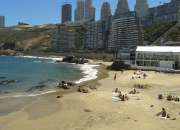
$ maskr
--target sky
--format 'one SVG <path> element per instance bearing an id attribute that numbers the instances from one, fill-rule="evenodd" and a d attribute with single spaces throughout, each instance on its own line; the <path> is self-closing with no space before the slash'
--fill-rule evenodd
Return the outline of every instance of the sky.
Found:
<path id="1" fill-rule="evenodd" d="M 20 22 L 24 22 L 28 23 L 32 25 L 37 25 L 53 23 L 60 23 L 61 19 L 60 17 L 61 15 L 61 5 L 67 2 L 72 4 L 73 8 L 73 13 L 76 6 L 76 0 L 0 0 L 0 15 L 5 16 L 6 18 L 6 26 L 10 26 L 15 25 L 20 21 Z M 114 13 L 115 10 L 117 5 L 118 0 L 93 0 L 93 4 L 96 8 L 96 19 L 99 19 L 100 15 L 100 10 L 101 6 L 104 1 L 108 1 L 111 5 L 112 12 Z M 152 7 L 159 5 L 157 4 L 162 4 L 166 2 L 168 2 L 171 0 L 149 0 L 148 2 L 151 8 Z M 129 4 L 131 10 L 134 10 L 135 0 L 128 0 Z"/>

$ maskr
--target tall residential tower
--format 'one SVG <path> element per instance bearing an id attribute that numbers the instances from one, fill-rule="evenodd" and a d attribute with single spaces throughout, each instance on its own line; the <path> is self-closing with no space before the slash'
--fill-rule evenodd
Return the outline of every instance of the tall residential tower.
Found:
<path id="1" fill-rule="evenodd" d="M 93 7 L 92 0 L 85 0 L 85 19 L 88 20 L 93 20 L 94 22 L 95 18 L 95 8 Z"/>
<path id="2" fill-rule="evenodd" d="M 77 7 L 75 11 L 75 19 L 76 23 L 78 21 L 83 21 L 84 19 L 85 6 L 84 6 L 85 4 L 84 0 L 77 0 Z"/>
<path id="3" fill-rule="evenodd" d="M 138 17 L 143 18 L 147 16 L 148 16 L 149 12 L 149 8 L 147 0 L 136 0 L 135 11 Z"/>
<path id="4" fill-rule="evenodd" d="M 70 4 L 64 4 L 62 7 L 62 23 L 69 22 L 71 22 L 72 18 L 72 5 Z"/>
<path id="5" fill-rule="evenodd" d="M 115 12 L 115 17 L 119 17 L 118 16 L 129 12 L 130 11 L 129 7 L 128 2 L 127 0 L 118 0 L 118 3 L 117 8 Z"/>
<path id="6" fill-rule="evenodd" d="M 104 2 L 101 8 L 101 20 L 104 21 L 108 20 L 109 18 L 109 16 L 110 18 L 112 14 L 111 13 L 111 8 L 109 3 L 108 2 Z"/>
<path id="7" fill-rule="evenodd" d="M 0 16 L 0 28 L 4 28 L 5 26 L 5 16 Z"/>

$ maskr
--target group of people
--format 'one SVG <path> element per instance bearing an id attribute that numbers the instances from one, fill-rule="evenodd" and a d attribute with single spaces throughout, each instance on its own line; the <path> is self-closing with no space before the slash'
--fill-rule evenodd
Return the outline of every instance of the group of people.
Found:
<path id="1" fill-rule="evenodd" d="M 142 70 L 139 70 L 135 71 L 131 79 L 142 79 L 140 78 L 146 79 L 148 75 L 144 72 L 140 71 Z"/>
<path id="2" fill-rule="evenodd" d="M 129 98 L 127 94 L 122 94 L 121 90 L 120 92 L 118 88 L 117 87 L 113 93 L 113 97 L 115 98 L 119 98 L 121 102 L 122 101 L 126 101 L 130 99 Z"/>

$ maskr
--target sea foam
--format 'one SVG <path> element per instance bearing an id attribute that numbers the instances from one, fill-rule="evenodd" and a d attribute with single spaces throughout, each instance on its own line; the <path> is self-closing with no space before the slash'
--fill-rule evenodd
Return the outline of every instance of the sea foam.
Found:
<path id="1" fill-rule="evenodd" d="M 62 61 L 64 59 L 62 57 L 52 56 L 45 57 L 37 56 L 32 56 L 27 55 L 23 56 L 16 56 L 19 57 L 28 58 L 35 59 L 39 59 L 52 60 L 54 62 L 58 61 Z"/>
<path id="2" fill-rule="evenodd" d="M 98 65 L 95 65 L 86 64 L 82 65 L 77 65 L 81 68 L 80 69 L 84 75 L 83 78 L 82 78 L 74 83 L 78 84 L 86 81 L 87 81 L 96 79 L 97 77 L 98 71 L 96 67 L 98 67 Z"/>

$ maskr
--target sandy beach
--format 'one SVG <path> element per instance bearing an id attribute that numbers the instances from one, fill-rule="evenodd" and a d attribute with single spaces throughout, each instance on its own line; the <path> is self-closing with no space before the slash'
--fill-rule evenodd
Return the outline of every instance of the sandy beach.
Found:
<path id="1" fill-rule="evenodd" d="M 59 92 L 25 99 L 19 101 L 22 105 L 17 109 L 14 108 L 13 112 L 0 116 L 0 130 L 180 130 L 180 103 L 172 101 L 170 102 L 166 100 L 158 100 L 157 97 L 158 94 L 162 94 L 166 95 L 171 94 L 175 95 L 180 96 L 180 74 L 169 74 L 153 72 L 145 72 L 149 76 L 145 79 L 131 79 L 134 71 L 126 71 L 122 74 L 119 72 L 108 71 L 108 77 L 104 75 L 103 79 L 98 80 L 96 84 L 97 90 L 90 90 L 90 93 L 85 94 L 77 92 L 72 92 L 65 94 L 60 98 L 55 98 L 59 95 L 63 94 Z M 136 89 L 141 93 L 133 95 L 128 95 L 130 99 L 124 102 L 121 101 L 117 102 L 112 102 L 112 92 L 115 88 L 119 88 L 123 93 L 127 93 L 133 89 L 134 84 L 147 84 L 152 86 L 146 89 Z M 170 119 L 163 120 L 156 116 L 157 113 L 160 112 L 162 107 L 166 108 L 171 117 Z M 4 102 L 0 101 L 0 110 L 12 109 L 13 105 L 9 105 Z M 115 72 L 117 73 L 117 77 L 116 81 L 113 80 Z"/>

